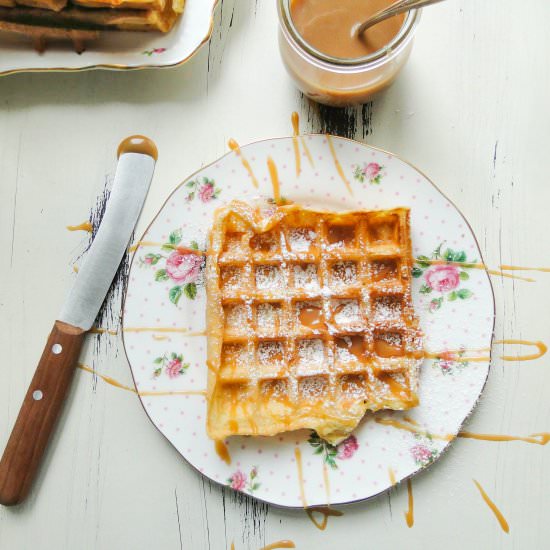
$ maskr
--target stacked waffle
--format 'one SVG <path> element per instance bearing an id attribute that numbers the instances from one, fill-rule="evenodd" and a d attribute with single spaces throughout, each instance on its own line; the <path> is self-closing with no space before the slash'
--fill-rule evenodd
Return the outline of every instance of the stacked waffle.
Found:
<path id="1" fill-rule="evenodd" d="M 269 435 L 302 428 L 315 429 L 323 439 L 336 443 L 346 437 L 356 426 L 367 410 L 394 409 L 402 410 L 417 406 L 418 370 L 423 357 L 422 340 L 411 301 L 411 273 L 412 261 L 408 209 L 336 213 L 308 210 L 297 205 L 256 207 L 236 201 L 216 212 L 210 239 L 207 263 L 208 379 L 208 435 L 215 440 L 231 435 Z"/>
<path id="2" fill-rule="evenodd" d="M 168 32 L 173 26 L 177 18 L 183 11 L 185 0 L 69 0 L 7 0 L 0 0 L 0 30 L 23 33 L 31 36 L 35 39 L 37 48 L 43 50 L 45 38 L 72 38 L 78 51 L 84 46 L 78 42 L 94 38 L 99 30 L 155 31 Z"/>

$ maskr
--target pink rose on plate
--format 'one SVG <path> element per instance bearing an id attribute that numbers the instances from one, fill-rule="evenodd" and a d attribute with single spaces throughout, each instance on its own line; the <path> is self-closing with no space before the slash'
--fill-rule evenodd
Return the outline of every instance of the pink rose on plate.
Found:
<path id="1" fill-rule="evenodd" d="M 244 490 L 246 483 L 247 479 L 246 474 L 239 470 L 238 470 L 231 476 L 230 481 L 231 488 L 238 490 Z"/>
<path id="2" fill-rule="evenodd" d="M 180 359 L 176 358 L 169 361 L 166 367 L 166 372 L 170 379 L 171 378 L 175 378 L 181 374 L 182 367 L 182 363 Z"/>
<path id="3" fill-rule="evenodd" d="M 166 50 L 166 48 L 155 48 L 154 50 L 153 48 L 153 53 L 158 54 L 164 53 Z"/>
<path id="4" fill-rule="evenodd" d="M 432 453 L 430 449 L 424 445 L 420 444 L 413 446 L 410 450 L 411 454 L 415 461 L 423 464 L 428 462 L 432 460 Z"/>
<path id="5" fill-rule="evenodd" d="M 213 197 L 214 193 L 214 185 L 211 183 L 206 183 L 199 189 L 198 194 L 199 197 L 202 202 L 205 203 L 209 202 Z"/>
<path id="6" fill-rule="evenodd" d="M 372 180 L 376 178 L 379 174 L 381 170 L 381 166 L 377 163 L 371 162 L 364 167 L 363 172 L 366 178 L 370 180 Z"/>
<path id="7" fill-rule="evenodd" d="M 202 257 L 193 253 L 186 253 L 182 254 L 177 250 L 170 254 L 166 263 L 166 272 L 175 282 L 182 283 L 189 283 L 194 282 L 198 278 L 203 261 Z"/>
<path id="8" fill-rule="evenodd" d="M 337 455 L 339 459 L 350 459 L 355 453 L 359 446 L 356 438 L 354 435 L 350 435 L 350 436 L 338 445 L 338 455 Z"/>
<path id="9" fill-rule="evenodd" d="M 151 256 L 146 256 L 144 260 L 145 263 L 151 265 L 153 264 L 153 257 Z"/>
<path id="10" fill-rule="evenodd" d="M 459 271 L 455 266 L 449 265 L 438 265 L 429 270 L 426 274 L 426 281 L 428 286 L 432 289 L 439 292 L 448 292 L 454 290 L 460 283 Z"/>

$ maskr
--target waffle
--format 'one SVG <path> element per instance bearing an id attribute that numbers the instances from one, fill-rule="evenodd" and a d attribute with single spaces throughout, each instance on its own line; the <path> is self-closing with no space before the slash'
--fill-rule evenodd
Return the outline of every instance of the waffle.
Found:
<path id="1" fill-rule="evenodd" d="M 65 0 L 0 0 L 0 31 L 16 32 L 27 35 L 35 40 L 35 44 L 39 44 L 39 50 L 44 48 L 46 38 L 71 38 L 77 47 L 83 49 L 83 37 L 75 41 L 74 36 L 88 37 L 92 36 L 85 31 L 114 30 L 137 31 L 154 31 L 167 32 L 172 29 L 179 15 L 183 12 L 185 0 L 73 0 L 69 2 Z M 66 33 L 60 32 L 62 28 Z"/>
<path id="2" fill-rule="evenodd" d="M 212 439 L 219 440 L 231 435 L 270 435 L 303 428 L 314 429 L 323 438 L 333 443 L 341 441 L 355 428 L 367 410 L 376 411 L 382 409 L 405 410 L 417 405 L 418 370 L 423 357 L 422 339 L 411 301 L 411 273 L 412 263 L 408 209 L 335 213 L 311 210 L 295 205 L 280 206 L 252 205 L 235 201 L 216 211 L 210 235 L 206 270 L 208 347 L 207 432 Z"/>

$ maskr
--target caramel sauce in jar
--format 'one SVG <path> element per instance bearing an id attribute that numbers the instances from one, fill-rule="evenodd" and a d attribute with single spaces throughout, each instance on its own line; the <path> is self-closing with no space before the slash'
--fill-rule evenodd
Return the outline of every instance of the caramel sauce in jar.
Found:
<path id="1" fill-rule="evenodd" d="M 416 10 L 396 16 L 369 29 L 360 37 L 353 33 L 359 24 L 376 11 L 391 4 L 393 0 L 277 0 L 280 26 L 279 43 L 282 58 L 286 68 L 297 87 L 311 99 L 328 105 L 341 106 L 365 103 L 376 93 L 392 83 L 408 58 L 412 47 L 412 39 L 420 16 Z"/>

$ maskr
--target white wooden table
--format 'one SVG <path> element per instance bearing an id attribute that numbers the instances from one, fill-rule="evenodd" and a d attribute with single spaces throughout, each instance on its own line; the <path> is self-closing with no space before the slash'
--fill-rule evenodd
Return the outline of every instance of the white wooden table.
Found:
<path id="1" fill-rule="evenodd" d="M 153 184 L 136 234 L 140 234 L 171 190 L 187 175 L 225 153 L 228 137 L 242 143 L 291 133 L 290 113 L 300 111 L 303 131 L 332 131 L 391 150 L 425 171 L 465 214 L 477 235 L 489 266 L 505 263 L 550 266 L 550 250 L 546 243 L 549 224 L 550 32 L 550 3 L 546 0 L 453 0 L 425 11 L 409 64 L 395 86 L 369 106 L 337 113 L 308 104 L 293 87 L 278 57 L 275 0 L 224 0 L 218 7 L 212 41 L 185 66 L 174 70 L 108 73 L 20 75 L 0 79 L 0 248 L 2 252 L 0 296 L 0 446 L 4 447 L 48 332 L 75 275 L 72 266 L 89 241 L 87 233 L 69 233 L 64 226 L 85 220 L 114 172 L 116 146 L 125 135 L 142 132 L 155 140 L 161 153 Z M 408 495 L 404 486 L 370 502 L 349 507 L 321 533 L 302 512 L 292 513 L 269 507 L 210 484 L 192 471 L 149 421 L 135 395 L 116 389 L 79 370 L 68 403 L 38 482 L 28 502 L 14 509 L 0 508 L 0 549 L 230 548 L 253 549 L 280 539 L 292 539 L 298 548 L 547 548 L 549 535 L 550 448 L 518 442 L 498 443 L 460 439 L 436 465 L 414 480 L 415 524 L 410 530 L 404 521 Z M 550 372 L 547 357 L 533 362 L 506 362 L 496 359 L 483 397 L 468 426 L 471 431 L 523 435 L 550 430 Z M 493 277 L 497 308 L 496 337 L 550 340 L 549 274 L 538 274 L 536 284 Z M 119 336 L 90 337 L 81 361 L 127 384 L 132 381 Z M 504 534 L 471 480 L 477 478 L 508 519 L 511 533 Z M 109 305 L 114 317 L 104 323 L 116 326 L 120 295 Z"/>

